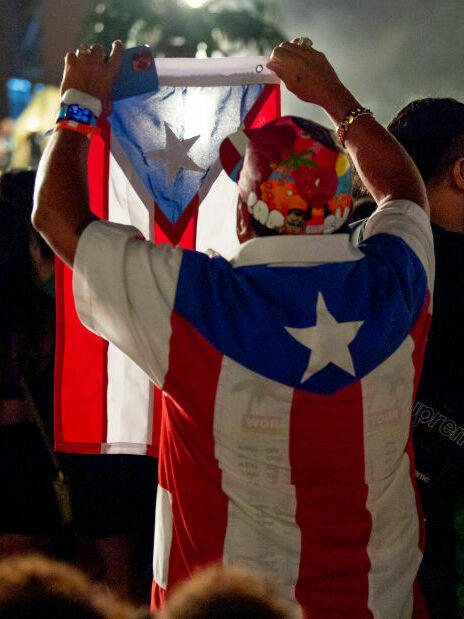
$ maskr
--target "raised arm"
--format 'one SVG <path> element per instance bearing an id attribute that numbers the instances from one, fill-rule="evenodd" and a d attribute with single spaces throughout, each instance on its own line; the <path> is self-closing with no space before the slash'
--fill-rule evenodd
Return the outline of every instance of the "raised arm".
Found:
<path id="1" fill-rule="evenodd" d="M 350 126 L 345 139 L 345 145 L 364 184 L 378 204 L 387 200 L 400 199 L 411 200 L 429 212 L 425 187 L 418 170 L 410 157 L 397 140 L 370 115 L 366 114 L 358 117 Z M 324 54 L 310 47 L 298 45 L 296 39 L 292 42 L 285 42 L 274 49 L 267 66 L 283 80 L 288 89 L 301 99 L 318 105 L 324 109 L 336 126 L 342 122 L 349 111 L 361 105 L 342 83 Z"/>
<path id="2" fill-rule="evenodd" d="M 39 164 L 37 175 L 32 223 L 52 248 L 68 266 L 72 267 L 79 237 L 84 228 L 95 217 L 90 213 L 87 177 L 87 160 L 89 145 L 89 140 L 87 136 L 68 129 L 60 129 L 52 135 Z M 93 46 L 86 52 L 67 53 L 61 90 L 61 94 L 72 88 L 91 95 L 104 103 L 108 101 L 114 79 L 118 71 L 123 55 L 123 48 L 120 41 L 115 41 L 109 58 L 105 59 L 102 47 L 98 45 Z"/>

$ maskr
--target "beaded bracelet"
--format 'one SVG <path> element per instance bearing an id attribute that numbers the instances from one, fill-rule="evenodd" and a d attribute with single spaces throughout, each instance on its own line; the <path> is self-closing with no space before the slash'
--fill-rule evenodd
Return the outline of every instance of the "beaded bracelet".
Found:
<path id="1" fill-rule="evenodd" d="M 87 136 L 90 139 L 94 135 L 100 135 L 102 130 L 98 127 L 88 125 L 74 121 L 68 120 L 62 120 L 55 125 L 54 132 L 60 129 L 67 129 L 72 130 Z"/>
<path id="2" fill-rule="evenodd" d="M 350 127 L 357 118 L 364 115 L 368 115 L 373 116 L 372 112 L 370 109 L 362 107 L 356 107 L 349 110 L 346 115 L 343 121 L 341 121 L 336 130 L 343 147 L 345 147 L 345 139 Z"/>

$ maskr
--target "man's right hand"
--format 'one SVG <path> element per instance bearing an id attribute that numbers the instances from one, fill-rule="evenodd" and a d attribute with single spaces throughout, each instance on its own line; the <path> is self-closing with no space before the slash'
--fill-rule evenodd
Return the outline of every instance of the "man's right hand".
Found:
<path id="1" fill-rule="evenodd" d="M 323 53 L 309 46 L 301 45 L 301 39 L 293 39 L 293 42 L 284 42 L 274 49 L 266 66 L 276 73 L 279 78 L 283 81 L 289 90 L 302 100 L 316 104 L 326 109 L 333 101 L 335 93 L 345 90 L 332 66 Z"/>
<path id="2" fill-rule="evenodd" d="M 345 136 L 345 145 L 365 187 L 378 203 L 389 200 L 398 199 L 410 200 L 418 204 L 428 212 L 428 206 L 425 187 L 418 171 L 412 160 L 395 138 L 369 115 L 363 115 L 356 119 Z M 305 44 L 305 39 L 295 39 L 291 42 L 284 42 L 273 50 L 267 67 L 275 72 L 283 81 L 289 90 L 301 99 L 318 105 L 325 110 L 336 127 L 343 121 L 350 110 L 360 106 L 359 102 L 342 83 L 324 54 Z"/>
<path id="3" fill-rule="evenodd" d="M 118 72 L 123 58 L 124 50 L 122 41 L 114 41 L 109 57 L 105 59 L 103 47 L 99 45 L 93 45 L 87 48 L 82 47 L 75 52 L 68 53 L 65 58 L 65 67 L 61 87 L 61 94 L 71 88 L 85 92 L 99 99 L 104 104 L 109 100 L 113 84 Z"/>

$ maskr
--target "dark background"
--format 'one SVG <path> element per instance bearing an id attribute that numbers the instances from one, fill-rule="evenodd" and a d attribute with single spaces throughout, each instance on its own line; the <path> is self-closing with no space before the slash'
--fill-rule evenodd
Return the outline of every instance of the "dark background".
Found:
<path id="1" fill-rule="evenodd" d="M 342 78 L 364 105 L 372 107 L 380 121 L 385 122 L 406 102 L 415 97 L 430 96 L 450 96 L 464 100 L 464 0 L 347 0 L 343 1 L 297 0 L 282 0 L 278 7 L 281 13 L 275 24 L 289 37 L 308 35 L 313 39 L 315 47 L 325 52 Z M 0 26 L 0 117 L 6 114 L 4 90 L 3 85 L 7 77 L 15 76 L 48 83 L 57 83 L 60 77 L 64 53 L 76 45 L 84 16 L 91 0 L 2 0 Z M 296 113 L 321 120 L 323 116 L 284 94 L 284 113 Z M 225 4 L 234 5 L 234 0 L 224 0 Z"/>

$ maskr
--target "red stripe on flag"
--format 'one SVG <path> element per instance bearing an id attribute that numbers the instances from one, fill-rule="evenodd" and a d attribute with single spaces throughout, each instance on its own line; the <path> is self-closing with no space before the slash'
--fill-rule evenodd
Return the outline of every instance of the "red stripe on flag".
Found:
<path id="1" fill-rule="evenodd" d="M 98 124 L 102 132 L 100 137 L 93 137 L 90 145 L 88 161 L 88 179 L 90 206 L 92 212 L 102 219 L 108 219 L 108 202 L 109 180 L 109 161 L 111 134 L 111 129 L 109 123 L 106 119 L 101 119 Z"/>
<path id="2" fill-rule="evenodd" d="M 101 195 L 100 211 L 102 219 L 108 220 L 109 214 L 109 175 L 110 155 L 111 133 L 111 126 L 106 118 L 101 118 L 98 124 L 101 130 L 101 140 L 94 143 L 89 149 L 88 175 L 90 206 L 91 210 L 96 213 L 96 206 L 91 202 Z M 108 373 L 107 363 L 108 361 L 108 341 L 100 338 L 102 347 L 102 362 L 101 403 L 101 443 L 106 443 L 107 439 L 107 424 L 108 420 L 107 407 Z"/>
<path id="3" fill-rule="evenodd" d="M 281 116 L 281 109 L 280 84 L 267 84 L 260 96 L 250 110 L 247 115 L 244 121 L 245 128 L 248 129 L 260 128 L 267 123 Z"/>
<path id="4" fill-rule="evenodd" d="M 152 444 L 147 453 L 154 457 L 158 457 L 160 439 L 161 419 L 161 413 L 163 405 L 163 401 L 166 396 L 155 387 L 154 392 L 153 421 Z M 194 249 L 196 245 L 197 222 L 198 216 L 198 200 L 197 198 L 195 213 L 189 215 L 189 220 L 177 244 L 184 249 Z M 164 216 L 156 206 L 157 210 L 155 215 L 154 240 L 156 245 L 164 243 L 172 244 L 170 237 L 165 234 L 163 227 L 159 225 L 160 218 L 159 213 Z"/>
<path id="5" fill-rule="evenodd" d="M 80 322 L 75 309 L 72 287 L 72 271 L 57 259 L 56 264 L 56 287 L 57 333 L 55 373 L 55 447 L 60 451 L 91 453 L 100 452 L 100 444 L 106 442 L 107 420 L 107 355 L 108 343 L 85 328 Z M 88 163 L 88 176 L 90 207 L 95 214 L 104 219 L 108 219 L 108 188 L 110 127 L 107 121 L 103 120 L 100 125 L 102 129 L 102 137 L 93 137 L 91 142 Z"/>
<path id="6" fill-rule="evenodd" d="M 188 577 L 193 567 L 219 560 L 222 556 L 227 522 L 228 500 L 221 487 L 222 474 L 216 459 L 213 433 L 215 398 L 222 357 L 184 318 L 174 312 L 171 321 L 172 327 L 169 366 L 163 389 L 170 396 L 165 399 L 163 410 L 159 468 L 159 484 L 171 493 L 174 525 L 169 565 L 169 587 L 180 579 Z M 158 600 L 162 594 L 154 582 L 152 601 Z"/>
<path id="7" fill-rule="evenodd" d="M 55 435 L 56 449 L 62 451 L 73 451 L 68 443 L 83 443 L 98 444 L 107 440 L 102 431 L 106 424 L 103 418 L 106 414 L 106 380 L 106 343 L 86 329 L 79 321 L 75 308 L 72 290 L 72 272 L 62 263 L 57 272 L 61 271 L 61 289 L 57 291 L 57 306 L 59 310 L 57 317 L 57 362 L 55 402 L 56 416 L 61 415 L 61 423 L 56 424 L 57 435 Z"/>
<path id="8" fill-rule="evenodd" d="M 152 613 L 161 608 L 164 604 L 166 600 L 167 595 L 165 590 L 161 587 L 154 581 L 152 581 L 151 600 L 150 605 L 150 609 Z"/>
<path id="9" fill-rule="evenodd" d="M 155 202 L 155 244 L 159 244 L 157 237 L 163 239 L 159 242 L 167 242 L 174 246 L 179 245 L 187 249 L 194 249 L 196 238 L 196 223 L 198 214 L 199 202 L 198 194 L 196 194 L 175 224 L 170 222 Z M 193 233 L 193 243 L 190 245 L 189 240 Z"/>
<path id="10" fill-rule="evenodd" d="M 56 450 L 63 449 L 63 434 L 62 421 L 64 412 L 62 406 L 62 378 L 64 355 L 65 322 L 64 319 L 64 294 L 63 271 L 64 263 L 57 257 L 55 257 L 55 296 L 56 318 L 55 366 L 54 369 L 54 440 Z"/>
<path id="11" fill-rule="evenodd" d="M 226 173 L 230 176 L 244 156 L 244 153 L 240 153 L 228 138 L 221 143 L 220 149 L 220 155 L 222 164 L 224 169 Z"/>
<path id="12" fill-rule="evenodd" d="M 370 568 L 367 548 L 372 526 L 371 516 L 366 508 L 367 488 L 365 482 L 362 397 L 361 385 L 357 383 L 329 396 L 318 396 L 295 389 L 290 422 L 290 461 L 297 502 L 296 521 L 301 531 L 300 573 L 296 587 L 296 598 L 312 619 L 346 616 L 347 612 L 350 617 L 373 617 L 368 608 L 368 575 Z"/>
<path id="13" fill-rule="evenodd" d="M 159 458 L 159 452 L 161 429 L 162 414 L 164 398 L 166 397 L 161 390 L 154 386 L 153 388 L 154 392 L 153 401 L 153 412 L 152 431 L 151 444 L 147 446 L 147 455 L 155 458 Z"/>

